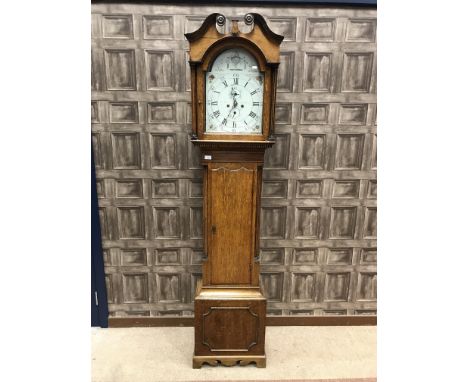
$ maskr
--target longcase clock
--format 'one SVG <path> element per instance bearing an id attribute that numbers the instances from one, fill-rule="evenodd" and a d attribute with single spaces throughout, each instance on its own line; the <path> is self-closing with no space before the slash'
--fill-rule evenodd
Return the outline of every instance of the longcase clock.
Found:
<path id="1" fill-rule="evenodd" d="M 202 280 L 198 283 L 195 298 L 195 347 L 192 366 L 199 369 L 203 363 L 229 365 L 254 363 L 259 367 L 266 367 L 265 342 L 266 301 L 259 284 L 259 218 L 262 171 L 265 150 L 274 144 L 273 130 L 279 50 L 283 37 L 272 32 L 260 14 L 247 14 L 243 19 L 245 27 L 251 30 L 244 33 L 239 30 L 239 19 L 230 18 L 230 29 L 227 35 L 218 31 L 226 25 L 226 19 L 223 15 L 216 13 L 209 15 L 197 31 L 185 35 L 190 44 L 190 57 L 192 100 L 192 143 L 200 148 L 204 170 L 204 210 L 203 215 L 205 250 L 205 258 L 202 268 Z"/>

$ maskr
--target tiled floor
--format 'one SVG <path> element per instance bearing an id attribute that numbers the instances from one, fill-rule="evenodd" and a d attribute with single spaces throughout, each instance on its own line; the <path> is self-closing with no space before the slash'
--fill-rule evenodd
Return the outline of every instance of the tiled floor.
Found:
<path id="1" fill-rule="evenodd" d="M 176 328 L 172 327 L 92 329 L 92 382 L 204 381 L 249 380 L 295 380 L 357 378 L 376 378 L 376 326 L 338 327 L 290 327 L 267 327 L 266 340 L 267 368 L 259 369 L 254 366 L 216 367 L 205 366 L 201 369 L 192 369 L 193 337 L 193 328 Z"/>

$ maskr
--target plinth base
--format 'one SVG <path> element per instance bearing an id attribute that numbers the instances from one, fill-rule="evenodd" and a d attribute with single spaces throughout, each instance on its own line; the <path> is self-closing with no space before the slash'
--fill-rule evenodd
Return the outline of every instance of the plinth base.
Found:
<path id="1" fill-rule="evenodd" d="M 193 360 L 193 368 L 200 368 L 202 364 L 231 366 L 236 365 L 246 365 L 250 363 L 255 363 L 257 367 L 265 368 L 266 364 L 266 359 L 264 347 L 265 339 L 266 300 L 258 287 L 202 287 L 198 285 L 195 301 L 195 348 Z"/>
<path id="2" fill-rule="evenodd" d="M 193 356 L 193 368 L 197 369 L 201 368 L 204 363 L 213 366 L 217 366 L 221 365 L 230 367 L 236 365 L 245 366 L 254 362 L 258 368 L 266 368 L 266 356 Z"/>

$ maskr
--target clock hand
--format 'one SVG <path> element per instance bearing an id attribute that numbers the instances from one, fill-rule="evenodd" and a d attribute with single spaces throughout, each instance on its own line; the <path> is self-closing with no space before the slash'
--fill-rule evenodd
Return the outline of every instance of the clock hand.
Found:
<path id="1" fill-rule="evenodd" d="M 235 102 L 234 92 L 234 88 L 231 88 L 231 92 L 230 94 L 232 98 L 233 102 Z M 234 106 L 232 106 L 230 111 L 232 111 L 232 110 Z"/>
<path id="2" fill-rule="evenodd" d="M 231 93 L 231 94 L 233 98 L 233 108 L 235 108 L 239 105 L 238 104 L 236 97 L 238 97 L 240 95 L 233 87 Z"/>
<path id="3" fill-rule="evenodd" d="M 238 103 L 236 97 L 238 97 L 240 94 L 233 88 L 231 88 L 231 94 L 233 101 L 233 105 L 230 110 L 228 114 L 227 118 L 229 118 L 231 114 L 234 110 L 235 109 L 237 109 L 238 105 Z"/>
<path id="4" fill-rule="evenodd" d="M 235 98 L 237 94 L 237 93 L 234 88 L 231 88 L 231 95 L 234 100 Z"/>
<path id="5" fill-rule="evenodd" d="M 229 111 L 227 118 L 228 116 L 228 119 L 231 113 L 237 105 L 237 100 L 236 102 L 235 95 L 238 93 L 233 89 L 235 88 L 231 88 L 231 96 L 233 100 L 233 104 L 230 110 Z"/>

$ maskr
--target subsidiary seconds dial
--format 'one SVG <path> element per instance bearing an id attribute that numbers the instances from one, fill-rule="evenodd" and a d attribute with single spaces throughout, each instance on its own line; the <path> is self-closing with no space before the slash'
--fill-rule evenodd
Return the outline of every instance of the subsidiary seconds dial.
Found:
<path id="1" fill-rule="evenodd" d="M 215 60 L 210 71 L 206 73 L 206 125 L 205 129 L 206 133 L 247 134 L 262 134 L 263 89 L 264 87 L 263 74 L 259 71 L 257 62 L 252 55 L 242 49 L 229 49 L 220 54 Z"/>

